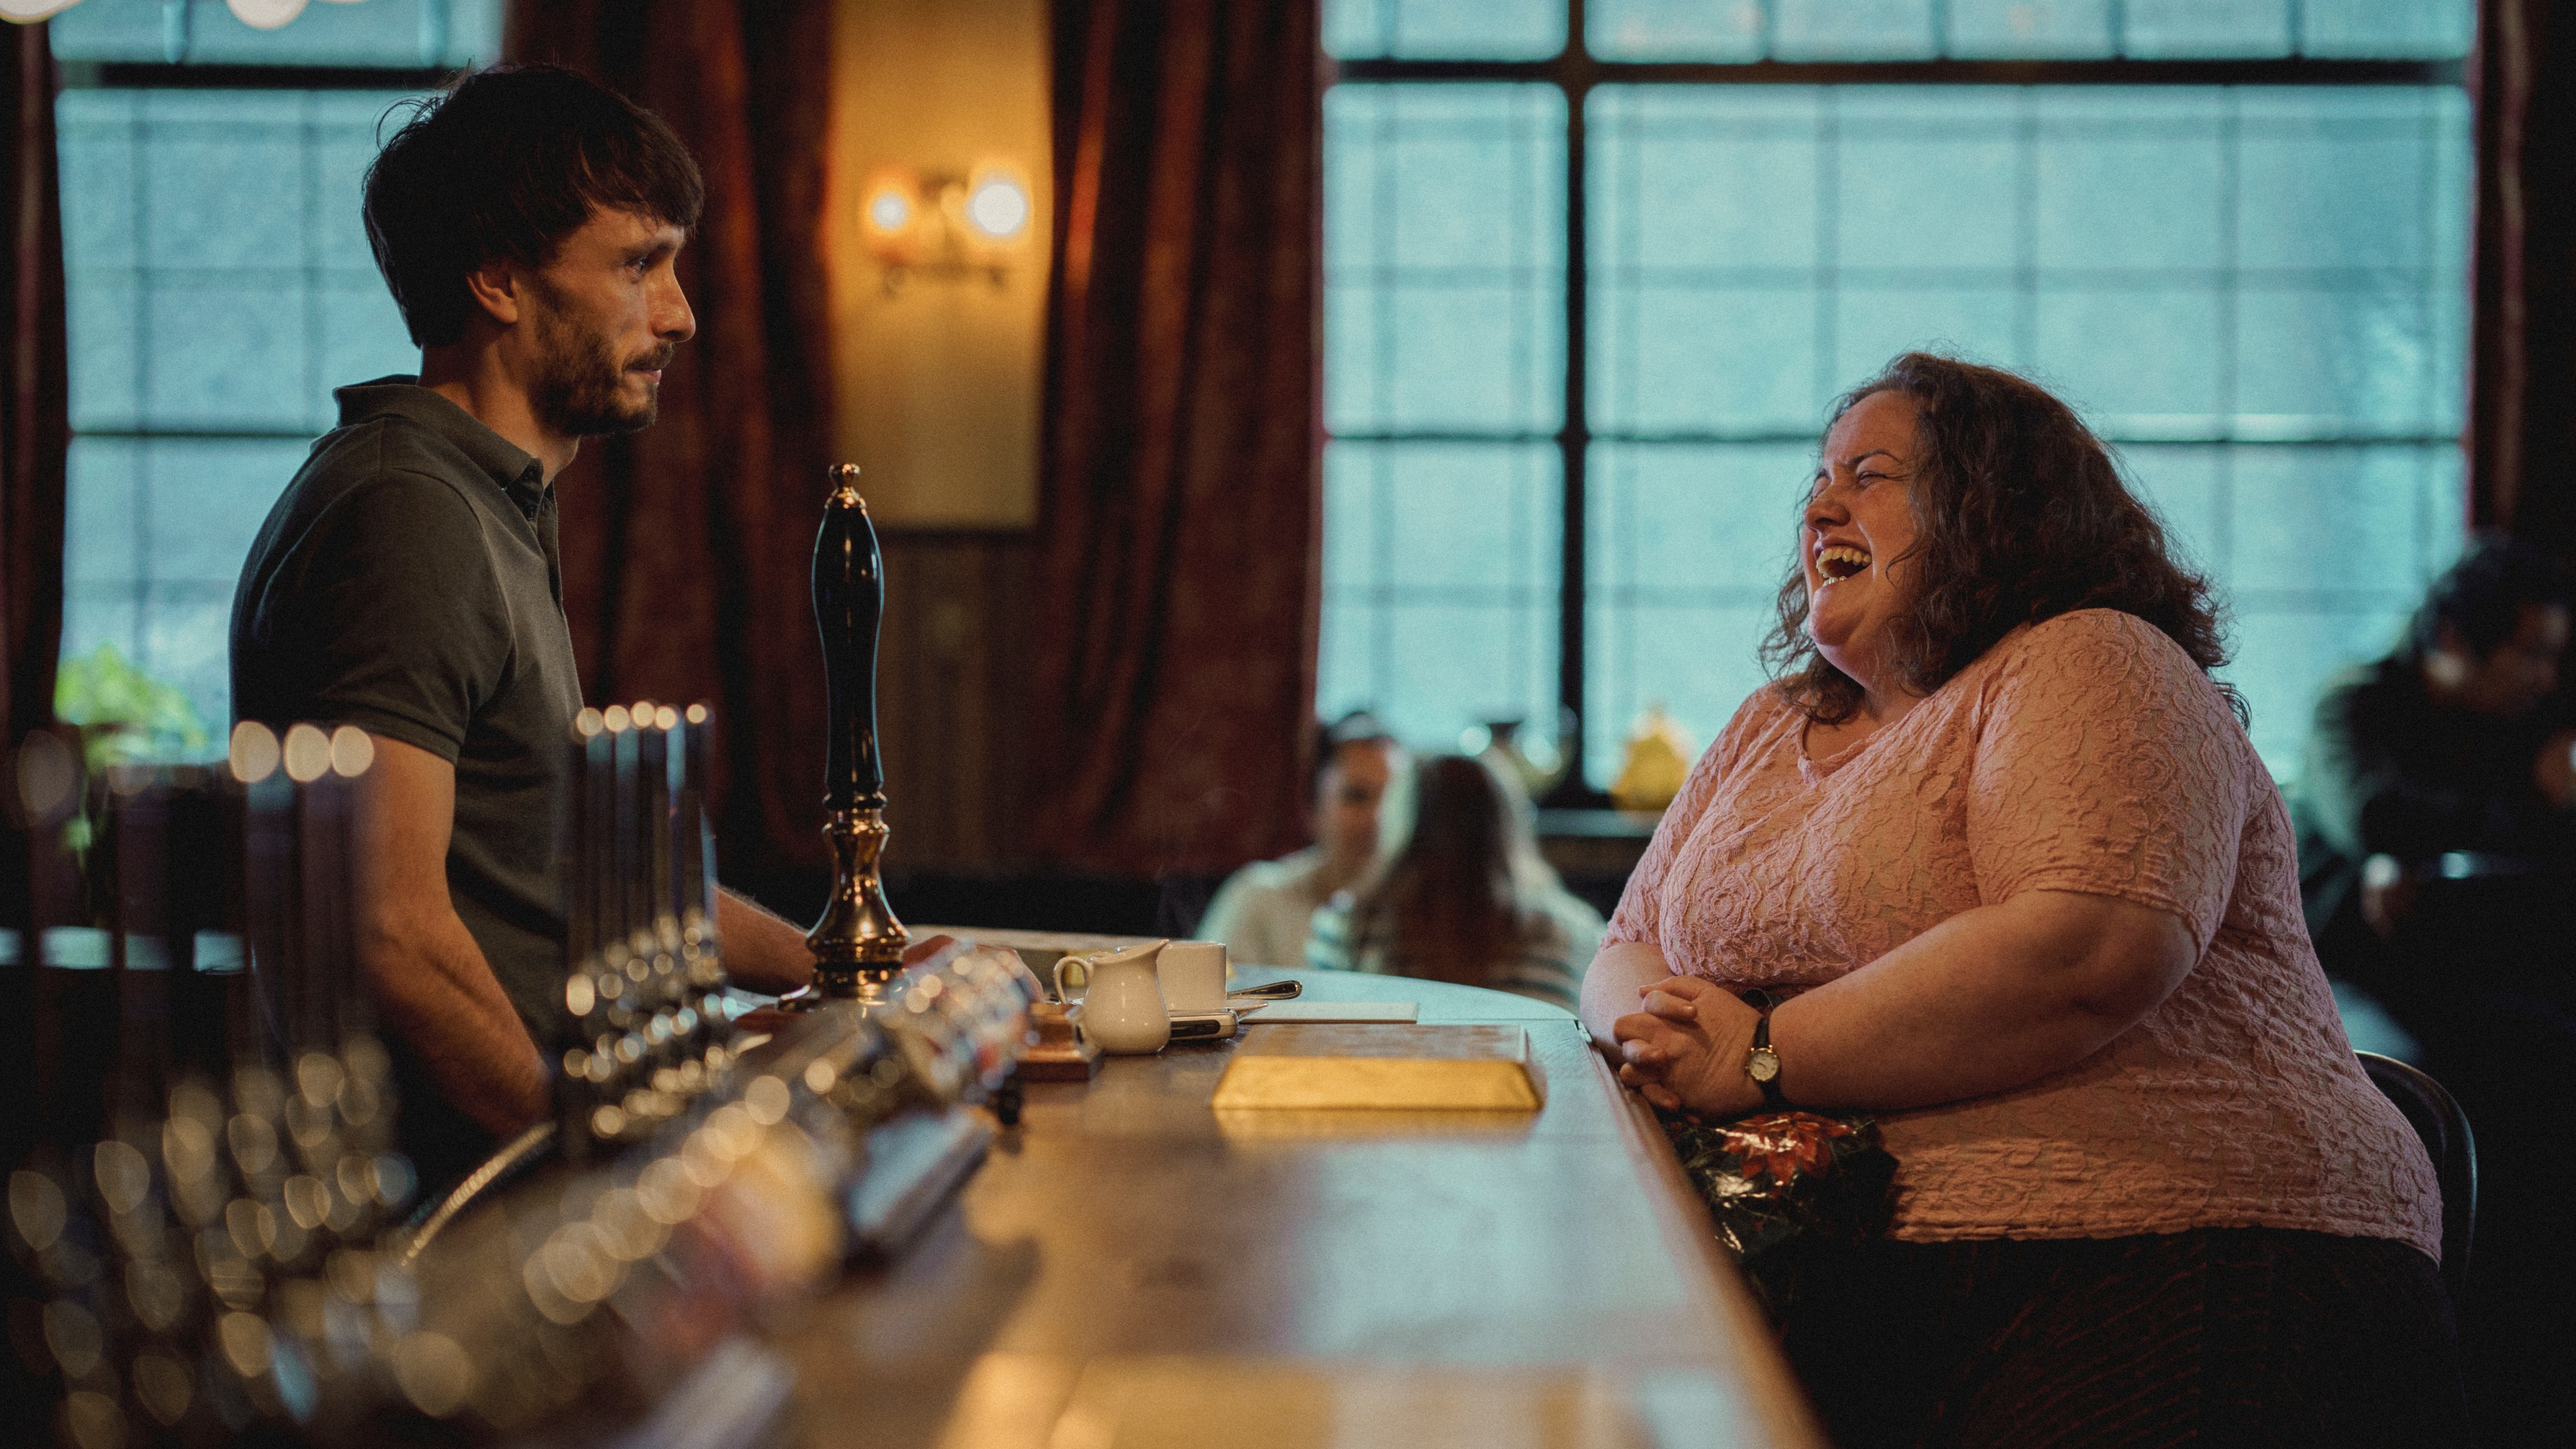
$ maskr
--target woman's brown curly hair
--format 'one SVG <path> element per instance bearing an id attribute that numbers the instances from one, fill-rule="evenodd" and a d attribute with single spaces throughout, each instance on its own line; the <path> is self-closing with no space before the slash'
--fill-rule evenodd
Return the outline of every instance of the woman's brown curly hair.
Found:
<path id="1" fill-rule="evenodd" d="M 1911 351 L 1836 401 L 1833 420 L 1875 392 L 1901 392 L 1917 406 L 1919 449 L 1908 490 L 1917 541 L 1903 557 L 1917 560 L 1918 594 L 1890 627 L 1887 655 L 1901 688 L 1928 695 L 2017 627 L 2078 609 L 2107 608 L 2135 615 L 2172 638 L 2205 672 L 2227 662 L 2222 621 L 2207 578 L 2174 562 L 2160 520 L 2129 489 L 2104 445 L 2070 408 L 2043 389 L 2011 372 Z M 1827 725 L 1849 720 L 1863 703 L 1862 687 L 1822 657 L 1806 630 L 1809 601 L 1803 569 L 1795 560 L 1777 598 L 1777 626 L 1762 648 L 1765 662 L 1808 716 Z M 2241 722 L 2247 715 L 2240 694 L 2219 685 Z"/>

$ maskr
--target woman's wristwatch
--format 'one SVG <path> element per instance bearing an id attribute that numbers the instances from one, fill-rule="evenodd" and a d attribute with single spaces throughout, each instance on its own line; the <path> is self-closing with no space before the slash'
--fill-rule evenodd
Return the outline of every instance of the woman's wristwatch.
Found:
<path id="1" fill-rule="evenodd" d="M 1741 998 L 1760 1012 L 1744 1064 L 1745 1075 L 1757 1086 L 1767 1107 L 1773 1110 L 1784 1110 L 1788 1105 L 1778 1081 L 1781 1068 L 1780 1058 L 1770 1043 L 1771 1012 L 1781 999 L 1767 991 L 1757 989 L 1743 993 Z"/>

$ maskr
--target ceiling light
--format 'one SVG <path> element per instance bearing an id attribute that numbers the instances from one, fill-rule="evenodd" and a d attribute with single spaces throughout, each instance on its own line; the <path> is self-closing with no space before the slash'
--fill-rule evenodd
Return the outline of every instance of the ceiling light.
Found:
<path id="1" fill-rule="evenodd" d="M 307 0 L 226 0 L 227 9 L 246 25 L 259 30 L 273 30 L 284 26 L 299 16 L 306 7 Z"/>

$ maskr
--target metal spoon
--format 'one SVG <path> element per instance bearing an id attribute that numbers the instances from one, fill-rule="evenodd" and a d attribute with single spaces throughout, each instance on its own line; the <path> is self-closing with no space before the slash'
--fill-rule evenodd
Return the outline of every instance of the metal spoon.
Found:
<path id="1" fill-rule="evenodd" d="M 1231 990 L 1226 994 L 1229 1006 L 1238 1001 L 1282 1001 L 1296 998 L 1302 994 L 1302 983 L 1293 978 L 1260 985 Z"/>

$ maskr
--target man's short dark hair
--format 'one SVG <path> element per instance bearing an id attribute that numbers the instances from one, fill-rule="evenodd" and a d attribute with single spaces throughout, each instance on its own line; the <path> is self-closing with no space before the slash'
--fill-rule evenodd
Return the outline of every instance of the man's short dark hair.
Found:
<path id="1" fill-rule="evenodd" d="M 2482 661 L 2517 633 L 2525 606 L 2571 606 L 2570 573 L 2557 557 L 2536 546 L 2495 532 L 2477 535 L 2461 558 L 2432 585 L 2410 626 L 2408 647 L 2417 658 L 2443 645 L 2442 631 L 2448 629 Z"/>
<path id="2" fill-rule="evenodd" d="M 1320 792 L 1325 775 L 1337 762 L 1340 748 L 1354 744 L 1373 744 L 1396 745 L 1396 738 L 1370 710 L 1353 710 L 1329 724 L 1318 722 L 1315 735 L 1316 744 L 1310 774 L 1308 795 L 1311 800 Z"/>
<path id="3" fill-rule="evenodd" d="M 374 254 L 416 344 L 433 347 L 457 342 L 473 307 L 467 274 L 496 259 L 543 266 L 564 237 L 587 222 L 595 209 L 628 210 L 693 230 L 703 206 L 703 184 L 696 164 L 671 128 L 650 112 L 574 72 L 555 66 L 498 67 L 465 75 L 446 95 L 421 102 L 372 163 L 364 181 L 364 218 Z"/>

